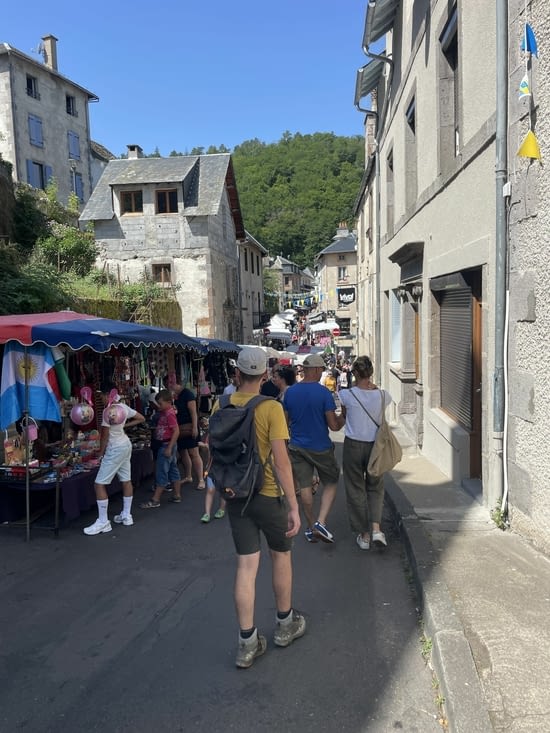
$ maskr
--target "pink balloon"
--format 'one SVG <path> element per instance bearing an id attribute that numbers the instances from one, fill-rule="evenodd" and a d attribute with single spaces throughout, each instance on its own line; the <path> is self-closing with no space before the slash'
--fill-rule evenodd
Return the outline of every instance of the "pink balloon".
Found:
<path id="1" fill-rule="evenodd" d="M 89 405 L 85 403 L 81 403 L 74 406 L 71 410 L 70 416 L 72 421 L 77 425 L 81 426 L 88 425 L 94 418 L 94 412 L 93 408 Z"/>
<path id="2" fill-rule="evenodd" d="M 119 425 L 124 423 L 126 419 L 126 411 L 122 405 L 117 403 L 113 403 L 106 408 L 104 412 L 104 421 L 112 425 Z"/>

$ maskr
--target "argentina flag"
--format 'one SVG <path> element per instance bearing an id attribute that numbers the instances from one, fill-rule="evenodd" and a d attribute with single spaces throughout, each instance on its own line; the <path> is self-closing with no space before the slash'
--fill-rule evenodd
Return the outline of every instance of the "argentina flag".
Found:
<path id="1" fill-rule="evenodd" d="M 9 341 L 5 346 L 2 368 L 0 395 L 0 428 L 5 429 L 21 417 L 25 407 L 25 384 L 28 385 L 28 414 L 38 420 L 48 420 L 60 422 L 61 418 L 60 406 L 51 386 L 49 377 L 56 372 L 49 373 L 54 369 L 55 362 L 50 348 L 42 344 L 25 347 L 14 341 Z"/>

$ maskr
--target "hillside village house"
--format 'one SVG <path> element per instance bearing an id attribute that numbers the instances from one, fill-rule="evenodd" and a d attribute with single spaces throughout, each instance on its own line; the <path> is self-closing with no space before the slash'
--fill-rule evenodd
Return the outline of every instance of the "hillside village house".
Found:
<path id="1" fill-rule="evenodd" d="M 189 335 L 242 341 L 241 303 L 239 288 L 239 259 L 237 242 L 246 238 L 230 154 L 182 156 L 163 158 L 143 158 L 139 145 L 129 145 L 128 158 L 109 161 L 80 218 L 82 223 L 93 222 L 96 241 L 100 248 L 99 267 L 107 266 L 111 272 L 119 272 L 121 279 L 137 283 L 145 274 L 164 287 L 173 288 L 182 312 L 182 329 Z"/>
<path id="2" fill-rule="evenodd" d="M 525 53 L 520 52 L 524 5 L 517 0 L 509 3 L 510 81 L 497 96 L 497 69 L 506 69 L 508 49 L 497 43 L 495 3 L 376 0 L 368 4 L 362 44 L 369 61 L 357 74 L 355 104 L 365 116 L 367 163 L 357 203 L 360 307 L 359 321 L 369 321 L 359 332 L 359 350 L 369 349 L 375 358 L 376 378 L 390 391 L 396 403 L 396 417 L 414 445 L 454 481 L 481 495 L 489 510 L 501 505 L 508 479 L 511 522 L 538 543 L 550 549 L 547 446 L 550 427 L 549 410 L 539 411 L 540 403 L 546 404 L 549 309 L 547 301 L 548 239 L 548 176 L 536 161 L 517 159 L 516 151 L 529 126 L 529 108 L 516 101 L 518 85 L 525 70 Z M 548 113 L 550 94 L 542 60 L 531 59 L 533 82 Z M 510 293 L 510 349 L 505 346 L 505 271 L 508 256 Z M 543 2 L 532 3 L 530 17 L 542 19 L 548 8 Z M 542 134 L 549 134 L 548 114 L 535 116 Z M 507 162 L 497 159 L 509 139 L 515 144 Z M 504 363 L 509 354 L 509 392 L 504 389 Z M 508 114 L 508 97 L 510 102 L 510 128 L 496 123 Z M 506 205 L 510 208 L 510 233 L 506 232 Z M 513 171 L 512 198 L 505 180 Z M 386 49 L 381 53 L 379 41 L 385 37 Z"/>
<path id="3" fill-rule="evenodd" d="M 52 34 L 41 39 L 44 64 L 13 48 L 7 43 L 0 43 L 0 155 L 13 166 L 13 179 L 18 182 L 25 182 L 36 188 L 45 188 L 52 176 L 57 181 L 59 202 L 66 203 L 71 192 L 76 193 L 81 202 L 86 202 L 91 194 L 92 186 L 90 155 L 90 130 L 88 104 L 98 100 L 97 96 L 59 73 L 57 59 L 57 40 Z"/>
<path id="4" fill-rule="evenodd" d="M 280 255 L 268 258 L 267 267 L 276 274 L 277 284 L 276 291 L 279 297 L 279 309 L 282 313 L 286 308 L 312 307 L 314 301 L 315 275 L 309 267 L 302 270 L 297 264 Z"/>
<path id="5" fill-rule="evenodd" d="M 332 318 L 336 319 L 340 332 L 334 340 L 337 347 L 352 350 L 355 354 L 356 342 L 357 318 L 356 298 L 357 292 L 357 243 L 355 235 L 348 230 L 346 223 L 341 223 L 331 244 L 324 248 L 316 257 L 317 285 L 318 290 L 319 312 L 330 313 Z"/>

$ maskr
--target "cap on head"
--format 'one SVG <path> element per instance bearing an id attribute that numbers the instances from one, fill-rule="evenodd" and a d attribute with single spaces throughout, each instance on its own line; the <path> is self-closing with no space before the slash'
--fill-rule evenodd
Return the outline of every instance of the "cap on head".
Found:
<path id="1" fill-rule="evenodd" d="M 237 367 L 242 373 L 253 376 L 261 376 L 266 372 L 267 366 L 267 358 L 266 354 L 261 348 L 245 346 L 241 350 L 238 355 L 237 362 Z"/>
<path id="2" fill-rule="evenodd" d="M 309 354 L 304 360 L 302 366 L 305 368 L 325 368 L 325 363 L 323 357 L 319 354 Z"/>

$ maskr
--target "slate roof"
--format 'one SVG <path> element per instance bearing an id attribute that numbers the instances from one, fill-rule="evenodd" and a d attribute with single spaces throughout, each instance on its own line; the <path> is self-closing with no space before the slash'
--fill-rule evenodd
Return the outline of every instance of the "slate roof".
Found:
<path id="1" fill-rule="evenodd" d="M 94 157 L 107 161 L 111 160 L 116 159 L 116 156 L 112 153 L 105 147 L 95 141 L 91 140 L 90 145 L 91 152 Z"/>
<path id="2" fill-rule="evenodd" d="M 184 216 L 211 215 L 217 214 L 221 203 L 224 188 L 227 184 L 232 214 L 235 222 L 237 238 L 242 240 L 245 236 L 230 154 L 197 155 L 160 158 L 114 159 L 107 164 L 80 217 L 81 221 L 110 220 L 114 215 L 112 193 L 112 186 L 175 183 L 185 183 Z"/>
<path id="3" fill-rule="evenodd" d="M 332 243 L 320 252 L 318 253 L 317 258 L 327 254 L 343 253 L 348 252 L 356 252 L 357 245 L 355 237 L 351 234 L 344 237 L 339 237 Z"/>
<path id="4" fill-rule="evenodd" d="M 18 57 L 53 76 L 69 84 L 78 89 L 88 96 L 88 99 L 92 101 L 99 101 L 98 96 L 61 74 L 56 70 L 16 49 L 6 42 L 0 44 L 0 54 L 13 55 Z"/>

